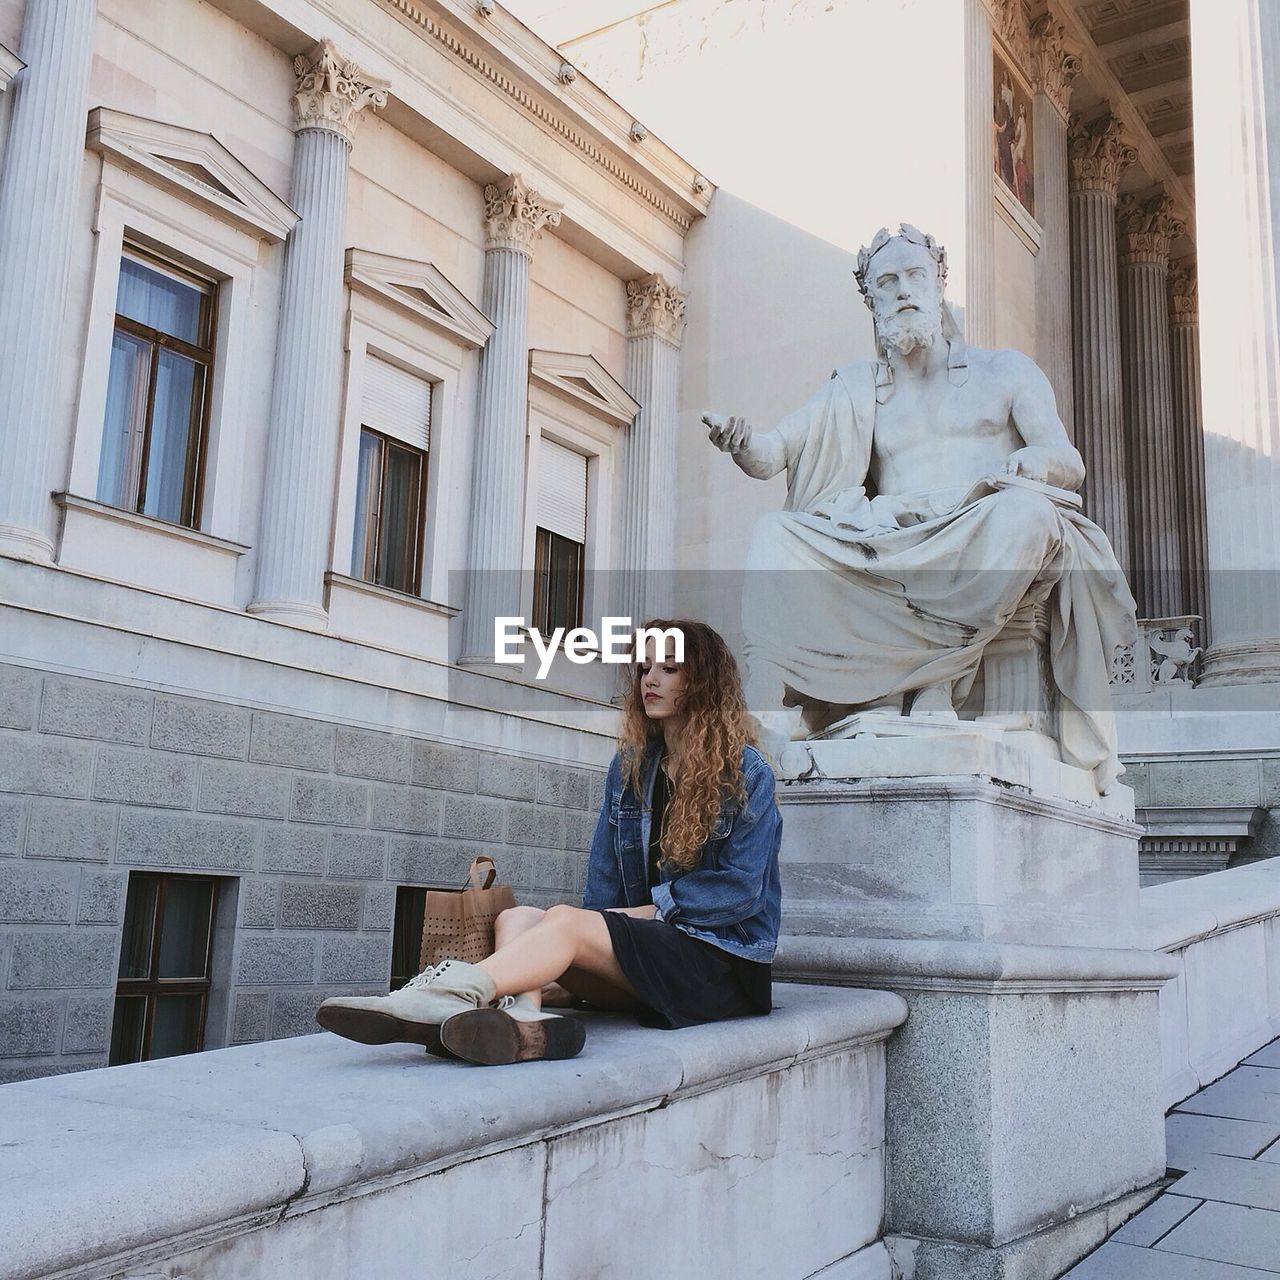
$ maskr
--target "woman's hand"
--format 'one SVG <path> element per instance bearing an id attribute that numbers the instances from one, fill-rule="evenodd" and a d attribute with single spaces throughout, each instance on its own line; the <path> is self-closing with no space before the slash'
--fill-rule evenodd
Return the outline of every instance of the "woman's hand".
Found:
<path id="1" fill-rule="evenodd" d="M 616 907 L 606 909 L 612 911 L 641 919 L 652 919 L 657 917 L 657 905 L 649 904 L 644 906 L 632 907 Z"/>

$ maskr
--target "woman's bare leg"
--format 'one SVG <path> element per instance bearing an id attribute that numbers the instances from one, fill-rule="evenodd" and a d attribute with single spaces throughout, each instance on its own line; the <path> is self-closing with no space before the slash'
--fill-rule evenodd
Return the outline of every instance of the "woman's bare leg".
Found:
<path id="1" fill-rule="evenodd" d="M 614 955 L 608 928 L 599 912 L 558 905 L 548 909 L 532 927 L 527 927 L 479 965 L 494 981 L 498 996 L 540 992 L 545 984 L 561 979 L 571 967 L 583 974 L 603 980 L 623 995 L 638 1001 L 638 997 L 622 972 Z"/>
<path id="2" fill-rule="evenodd" d="M 501 912 L 495 919 L 495 952 L 510 945 L 513 941 L 541 923 L 545 913 L 542 909 L 530 906 L 516 906 Z M 521 993 L 537 1007 L 541 1007 L 541 987 Z"/>

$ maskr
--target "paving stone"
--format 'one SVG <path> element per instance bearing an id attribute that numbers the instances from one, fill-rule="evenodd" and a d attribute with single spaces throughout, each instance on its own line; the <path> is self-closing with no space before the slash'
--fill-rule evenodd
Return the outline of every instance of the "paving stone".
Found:
<path id="1" fill-rule="evenodd" d="M 150 692 L 115 684 L 52 675 L 45 678 L 40 709 L 39 726 L 42 732 L 139 745 L 146 744 L 149 734 L 153 696 Z"/>
<path id="2" fill-rule="evenodd" d="M 1280 1135 L 1280 1124 L 1265 1124 L 1257 1122 L 1175 1111 L 1166 1118 L 1167 1163 L 1169 1167 L 1185 1171 L 1191 1168 L 1198 1158 L 1213 1154 L 1252 1158 Z"/>
<path id="3" fill-rule="evenodd" d="M 1259 1050 L 1246 1059 L 1244 1065 L 1264 1067 L 1275 1069 L 1280 1069 L 1280 1039 L 1277 1039 Z"/>
<path id="4" fill-rule="evenodd" d="M 255 823 L 238 818 L 180 814 L 143 810 L 123 809 L 115 861 L 129 866 L 184 870 L 247 871 L 253 868 L 259 830 Z"/>
<path id="5" fill-rule="evenodd" d="M 1248 1160 L 1224 1156 L 1207 1156 L 1175 1184 L 1172 1189 L 1179 1195 L 1214 1200 L 1280 1212 L 1280 1165 L 1268 1162 Z"/>
<path id="6" fill-rule="evenodd" d="M 443 835 L 460 839 L 501 842 L 504 824 L 504 806 L 501 801 L 477 797 L 459 796 L 450 794 L 446 796 L 441 829 Z"/>
<path id="7" fill-rule="evenodd" d="M 1240 1066 L 1221 1079 L 1180 1104 L 1179 1111 L 1280 1124 L 1280 1074 L 1269 1068 Z"/>
<path id="8" fill-rule="evenodd" d="M 388 879 L 399 884 L 416 884 L 446 887 L 461 887 L 466 877 L 469 864 L 481 849 L 447 840 L 401 837 L 392 836 L 388 861 Z"/>
<path id="9" fill-rule="evenodd" d="M 379 829 L 431 835 L 439 832 L 444 800 L 442 793 L 418 787 L 374 784 L 372 791 L 372 826 Z"/>
<path id="10" fill-rule="evenodd" d="M 84 868 L 81 872 L 79 899 L 76 918 L 78 923 L 118 924 L 123 920 L 127 889 L 127 872 L 106 871 L 93 868 Z"/>
<path id="11" fill-rule="evenodd" d="M 11 796 L 0 796 L 0 857 L 16 857 L 21 846 L 26 823 L 27 802 L 24 798 Z"/>
<path id="12" fill-rule="evenodd" d="M 35 726 L 40 686 L 40 675 L 31 669 L 5 664 L 0 666 L 0 727 L 21 730 L 31 729 Z"/>
<path id="13" fill-rule="evenodd" d="M 385 873 L 388 836 L 380 834 L 356 831 L 335 831 L 330 834 L 330 844 L 328 868 L 330 876 L 355 879 L 382 879 Z"/>
<path id="14" fill-rule="evenodd" d="M 505 844 L 560 850 L 564 848 L 565 840 L 564 813 L 563 809 L 517 802 L 507 805 Z"/>
<path id="15" fill-rule="evenodd" d="M 412 740 L 405 736 L 339 726 L 336 732 L 335 773 L 383 781 L 407 783 L 410 779 L 412 760 Z"/>
<path id="16" fill-rule="evenodd" d="M 205 700 L 156 695 L 150 745 L 159 749 L 243 760 L 247 755 L 250 737 L 250 713 L 243 708 Z"/>
<path id="17" fill-rule="evenodd" d="M 295 777 L 291 815 L 294 821 L 322 823 L 345 826 L 363 826 L 368 820 L 369 784 L 328 777 L 304 776 Z"/>
<path id="18" fill-rule="evenodd" d="M 313 980 L 316 939 L 294 935 L 282 936 L 274 935 L 252 935 L 241 940 L 237 982 L 249 985 L 260 985 L 290 983 L 298 984 L 309 983 Z"/>
<path id="19" fill-rule="evenodd" d="M 109 859 L 115 842 L 118 811 L 114 806 L 97 802 L 71 801 L 34 798 L 30 801 L 24 856 L 30 858 L 104 862 Z"/>
<path id="20" fill-rule="evenodd" d="M 16 864 L 6 867 L 0 878 L 0 923 L 70 923 L 73 911 L 76 869 L 70 867 Z"/>
<path id="21" fill-rule="evenodd" d="M 292 783 L 295 776 L 288 771 L 261 765 L 222 761 L 205 761 L 201 769 L 198 806 L 202 811 L 283 819 L 288 815 Z"/>
<path id="22" fill-rule="evenodd" d="M 291 880 L 281 884 L 280 927 L 293 928 L 354 930 L 360 927 L 363 909 L 364 893 L 362 886 L 300 880 Z"/>
<path id="23" fill-rule="evenodd" d="M 91 1052 L 108 1052 L 110 1048 L 110 1039 L 115 1000 L 113 996 L 80 997 L 74 995 L 68 1002 L 66 1020 L 62 1043 L 63 1053 Z"/>
<path id="24" fill-rule="evenodd" d="M 1172 1194 L 1165 1194 L 1160 1196 L 1112 1235 L 1110 1239 L 1126 1243 L 1148 1247 L 1165 1235 L 1203 1202 L 1199 1200 Z"/>
<path id="25" fill-rule="evenodd" d="M 267 1039 L 269 1027 L 270 997 L 267 992 L 239 993 L 235 1000 L 232 1031 L 232 1043 L 237 1044 L 261 1041 Z"/>
<path id="26" fill-rule="evenodd" d="M 391 952 L 391 938 L 388 932 L 373 936 L 361 935 L 354 937 L 328 937 L 323 940 L 320 968 L 320 980 L 327 983 L 357 983 L 380 982 L 384 993 L 389 985 Z"/>
<path id="27" fill-rule="evenodd" d="M 414 744 L 411 780 L 413 784 L 459 792 L 474 792 L 478 784 L 479 767 L 485 753 L 449 745 L 419 741 Z"/>
<path id="28" fill-rule="evenodd" d="M 159 807 L 190 809 L 195 803 L 197 768 L 194 761 L 166 753 L 120 748 L 104 748 L 99 751 L 95 772 L 93 796 L 98 800 Z"/>
<path id="29" fill-rule="evenodd" d="M 94 748 L 90 743 L 56 739 L 9 731 L 0 731 L 0 791 L 70 797 L 88 797 Z"/>
<path id="30" fill-rule="evenodd" d="M 280 892 L 280 882 L 260 877 L 251 877 L 242 882 L 239 895 L 239 906 L 240 924 L 242 928 L 275 928 L 277 921 Z"/>
<path id="31" fill-rule="evenodd" d="M 260 762 L 328 772 L 332 764 L 334 727 L 329 723 L 275 713 L 255 712 L 252 717 L 250 759 Z"/>
<path id="32" fill-rule="evenodd" d="M 1157 1249 L 1166 1251 L 1280 1273 L 1280 1212 L 1229 1204 L 1209 1202 L 1200 1207 L 1158 1244 Z"/>
<path id="33" fill-rule="evenodd" d="M 557 805 L 577 809 L 585 809 L 588 804 L 590 789 L 590 774 L 585 770 L 573 767 L 541 763 L 539 767 L 536 799 L 540 803 Z"/>
<path id="34" fill-rule="evenodd" d="M 329 834 L 323 829 L 281 824 L 271 824 L 264 827 L 262 867 L 265 871 L 320 875 L 324 873 Z"/>
<path id="35" fill-rule="evenodd" d="M 19 934 L 14 937 L 10 970 L 9 989 L 74 988 L 114 987 L 119 962 L 119 932 L 115 930 L 97 930 L 81 929 L 76 931 L 61 930 L 49 932 Z"/>
<path id="36" fill-rule="evenodd" d="M 1117 1242 L 1108 1242 L 1067 1273 L 1063 1280 L 1268 1280 L 1275 1272 L 1194 1258 Z"/>
<path id="37" fill-rule="evenodd" d="M 64 997 L 46 998 L 0 999 L 0 1058 L 7 1057 L 47 1055 L 58 1053 L 59 1035 L 63 1025 Z"/>
<path id="38" fill-rule="evenodd" d="M 1269 1162 L 1280 1163 L 1280 1139 L 1264 1149 L 1258 1156 L 1257 1159 Z"/>
<path id="39" fill-rule="evenodd" d="M 514 799 L 535 800 L 538 783 L 538 762 L 509 756 L 484 755 L 480 765 L 477 790 L 485 794 Z"/>

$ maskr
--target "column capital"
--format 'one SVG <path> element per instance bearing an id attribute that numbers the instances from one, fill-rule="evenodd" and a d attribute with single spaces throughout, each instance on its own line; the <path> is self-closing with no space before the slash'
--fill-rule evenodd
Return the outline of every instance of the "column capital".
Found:
<path id="1" fill-rule="evenodd" d="M 1171 320 L 1174 327 L 1193 327 L 1198 325 L 1198 278 L 1195 258 L 1189 255 L 1174 261 L 1170 264 Z"/>
<path id="2" fill-rule="evenodd" d="M 504 182 L 486 185 L 484 190 L 486 250 L 505 249 L 519 251 L 531 257 L 533 248 L 545 227 L 556 227 L 561 220 L 563 205 L 546 199 L 538 192 L 527 185 L 519 174 L 512 174 Z"/>
<path id="3" fill-rule="evenodd" d="M 1071 190 L 1099 189 L 1115 197 L 1121 173 L 1138 158 L 1136 149 L 1129 143 L 1123 124 L 1117 117 L 1109 113 L 1087 123 L 1078 116 L 1071 118 L 1068 140 Z"/>
<path id="4" fill-rule="evenodd" d="M 626 282 L 627 312 L 627 338 L 632 339 L 656 337 L 677 348 L 681 346 L 688 294 L 676 288 L 660 274 L 651 275 Z"/>
<path id="5" fill-rule="evenodd" d="M 1069 118 L 1069 102 L 1072 85 L 1083 69 L 1083 62 L 1068 35 L 1067 29 L 1052 10 L 1047 10 L 1031 24 L 1031 69 L 1035 89 L 1049 100 L 1064 120 Z"/>
<path id="6" fill-rule="evenodd" d="M 294 64 L 296 80 L 294 99 L 295 131 L 317 129 L 335 133 L 351 145 L 360 114 L 368 105 L 377 109 L 386 106 L 390 82 L 364 74 L 357 65 L 341 55 L 332 41 L 326 39 L 317 44 L 309 53 L 296 57 Z"/>
<path id="7" fill-rule="evenodd" d="M 1117 206 L 1118 256 L 1121 267 L 1149 262 L 1167 269 L 1172 242 L 1185 233 L 1185 224 L 1173 214 L 1173 202 L 1167 193 L 1161 192 L 1154 196 L 1142 198 L 1132 195 L 1122 196 Z"/>

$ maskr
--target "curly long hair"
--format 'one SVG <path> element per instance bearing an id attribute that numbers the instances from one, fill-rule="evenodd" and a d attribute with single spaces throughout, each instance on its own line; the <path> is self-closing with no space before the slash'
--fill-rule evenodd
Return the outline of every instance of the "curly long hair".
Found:
<path id="1" fill-rule="evenodd" d="M 666 811 L 660 858 L 666 867 L 685 872 L 696 866 L 723 804 L 729 797 L 745 804 L 746 790 L 741 764 L 743 746 L 755 744 L 754 721 L 748 712 L 736 661 L 721 636 L 705 623 L 687 619 L 655 619 L 644 624 L 646 629 L 678 629 L 683 633 L 686 688 L 678 704 L 681 726 L 671 750 L 668 767 L 675 791 Z M 639 795 L 645 748 L 663 737 L 661 725 L 645 713 L 642 690 L 643 667 L 637 662 L 624 694 L 623 715 L 618 740 L 624 776 L 634 793 Z"/>

